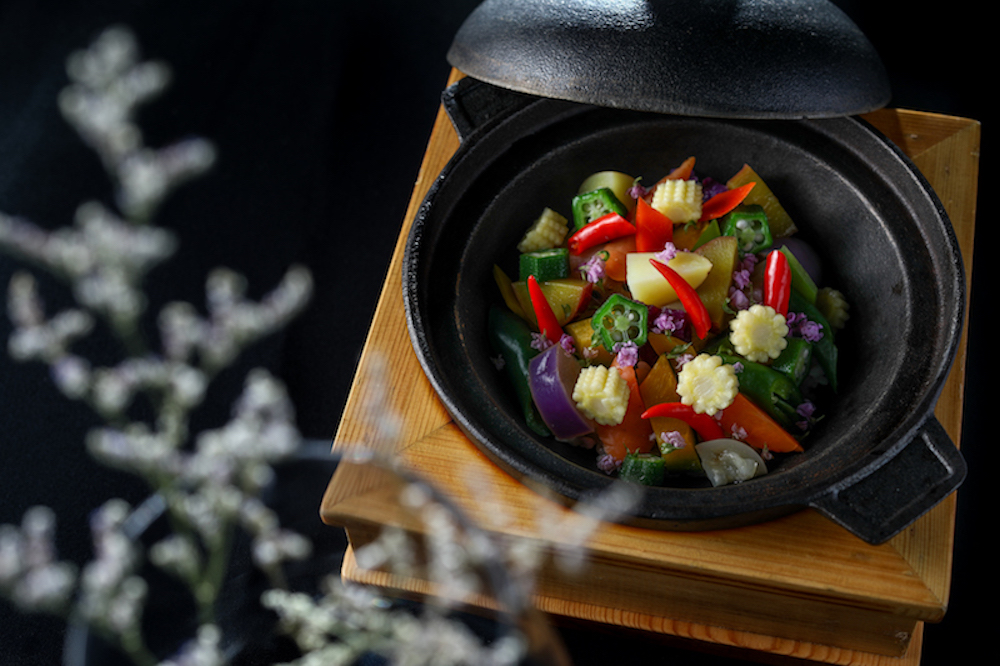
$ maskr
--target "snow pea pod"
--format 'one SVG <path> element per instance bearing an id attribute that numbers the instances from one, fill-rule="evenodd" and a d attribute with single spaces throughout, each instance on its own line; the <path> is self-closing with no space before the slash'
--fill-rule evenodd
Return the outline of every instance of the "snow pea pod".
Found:
<path id="1" fill-rule="evenodd" d="M 739 363 L 742 367 L 737 374 L 739 381 L 739 391 L 749 398 L 785 428 L 790 428 L 799 417 L 796 409 L 805 399 L 794 381 L 787 375 L 761 363 L 753 362 L 739 356 L 719 354 L 725 363 L 732 365 Z"/>
<path id="2" fill-rule="evenodd" d="M 809 372 L 811 366 L 813 353 L 813 343 L 801 338 L 788 338 L 786 347 L 772 363 L 771 367 L 789 376 L 797 385 L 801 385 L 803 380 Z"/>
<path id="3" fill-rule="evenodd" d="M 804 314 L 808 320 L 821 326 L 822 336 L 818 341 L 814 342 L 814 356 L 825 375 L 830 387 L 835 393 L 838 389 L 837 369 L 838 351 L 835 341 L 834 329 L 816 306 L 812 304 L 801 294 L 793 289 L 789 301 L 789 311 Z"/>

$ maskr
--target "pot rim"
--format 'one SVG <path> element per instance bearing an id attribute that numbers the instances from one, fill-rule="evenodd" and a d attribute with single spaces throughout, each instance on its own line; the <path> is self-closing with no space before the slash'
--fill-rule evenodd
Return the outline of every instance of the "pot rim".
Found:
<path id="1" fill-rule="evenodd" d="M 925 389 L 892 431 L 876 443 L 863 447 L 863 456 L 852 448 L 840 455 L 853 457 L 832 471 L 818 472 L 805 463 L 779 474 L 767 475 L 747 484 L 714 488 L 654 488 L 649 491 L 650 500 L 634 519 L 668 529 L 703 529 L 733 522 L 731 517 L 741 515 L 752 522 L 746 503 L 752 499 L 762 519 L 808 506 L 820 506 L 828 514 L 830 494 L 837 495 L 870 472 L 877 471 L 902 453 L 912 440 L 926 441 L 925 432 L 938 432 L 932 412 L 956 353 L 964 318 L 965 287 L 960 250 L 944 208 L 927 181 L 900 149 L 865 121 L 856 117 L 767 122 L 804 124 L 828 132 L 840 131 L 861 132 L 885 151 L 912 180 L 941 224 L 950 278 L 946 280 L 956 312 L 943 334 L 944 346 Z M 411 340 L 425 374 L 462 431 L 487 455 L 527 485 L 541 485 L 574 501 L 615 481 L 569 462 L 552 466 L 547 458 L 558 454 L 539 446 L 511 450 L 481 423 L 469 418 L 449 387 L 446 375 L 437 365 L 428 332 L 430 325 L 420 308 L 420 261 L 425 245 L 428 220 L 441 193 L 464 168 L 467 160 L 481 159 L 477 154 L 494 149 L 492 145 L 510 139 L 498 130 L 514 118 L 544 117 L 558 124 L 561 115 L 585 112 L 593 107 L 543 98 L 527 98 L 511 114 L 499 114 L 466 135 L 456 152 L 430 188 L 417 213 L 404 251 L 403 268 L 404 303 Z M 943 496 L 958 486 L 964 477 L 964 464 L 947 435 L 944 441 L 934 441 L 932 457 L 945 458 L 949 476 Z M 683 498 L 689 512 L 681 519 L 656 509 L 666 498 Z"/>

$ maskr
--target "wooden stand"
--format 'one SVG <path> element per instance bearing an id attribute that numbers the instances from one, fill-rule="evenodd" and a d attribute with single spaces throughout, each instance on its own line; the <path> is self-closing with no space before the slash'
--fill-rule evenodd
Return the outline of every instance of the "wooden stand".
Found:
<path id="1" fill-rule="evenodd" d="M 603 522 L 588 542 L 589 560 L 585 576 L 575 577 L 547 567 L 541 574 L 534 599 L 539 609 L 554 616 L 652 632 L 770 655 L 833 664 L 918 665 L 923 623 L 939 621 L 946 611 L 950 585 L 956 500 L 952 495 L 888 543 L 872 547 L 810 509 L 757 526 L 710 532 L 662 532 Z M 551 545 L 552 532 L 538 516 L 571 520 L 570 510 L 522 485 L 492 464 L 456 427 L 425 377 L 410 344 L 402 303 L 401 262 L 408 231 L 424 194 L 459 144 L 446 114 L 438 114 L 334 445 L 338 451 L 375 446 L 450 496 L 476 523 L 505 539 L 529 539 Z M 864 116 L 908 154 L 936 190 L 953 223 L 966 264 L 967 280 L 971 277 L 980 126 L 973 120 L 887 108 Z M 364 472 L 362 467 L 342 465 L 329 484 L 319 513 L 327 524 L 345 527 L 354 548 L 372 538 L 380 525 L 394 523 L 400 514 L 384 478 Z M 935 413 L 954 441 L 960 441 L 966 351 L 965 334 Z M 346 579 L 414 593 L 427 593 L 422 581 L 398 579 L 382 572 L 360 569 L 349 552 L 341 575 Z M 390 441 L 380 436 L 385 414 L 399 417 L 401 430 Z"/>

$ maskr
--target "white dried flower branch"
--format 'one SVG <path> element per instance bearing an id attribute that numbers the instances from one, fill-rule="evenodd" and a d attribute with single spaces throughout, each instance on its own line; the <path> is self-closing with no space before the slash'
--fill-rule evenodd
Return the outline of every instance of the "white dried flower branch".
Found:
<path id="1" fill-rule="evenodd" d="M 71 83 L 59 97 L 60 110 L 81 136 L 95 151 L 118 186 L 117 204 L 128 218 L 145 221 L 150 219 L 162 201 L 174 187 L 208 169 L 214 160 L 214 148 L 202 139 L 186 140 L 157 151 L 144 145 L 141 130 L 135 122 L 135 110 L 162 92 L 170 81 L 170 69 L 165 63 L 140 60 L 136 41 L 129 30 L 115 26 L 103 32 L 89 48 L 72 54 L 66 64 Z"/>
<path id="2" fill-rule="evenodd" d="M 135 116 L 136 108 L 160 93 L 171 79 L 163 63 L 141 61 L 131 33 L 114 27 L 67 61 L 71 83 L 58 98 L 62 113 L 99 157 L 115 187 L 116 212 L 97 202 L 85 202 L 77 209 L 72 226 L 48 232 L 27 221 L 0 213 L 0 247 L 66 281 L 77 306 L 48 315 L 34 276 L 18 271 L 8 287 L 8 315 L 14 327 L 7 346 L 13 359 L 46 363 L 56 387 L 67 397 L 87 403 L 106 423 L 88 433 L 86 444 L 94 459 L 144 478 L 168 514 L 172 531 L 144 551 L 122 531 L 127 517 L 144 511 L 112 499 L 96 512 L 91 525 L 95 557 L 80 570 L 56 558 L 53 537 L 55 517 L 47 507 L 30 508 L 20 526 L 0 525 L 0 592 L 26 610 L 54 612 L 81 619 L 115 643 L 140 666 L 220 666 L 227 662 L 214 612 L 237 529 L 250 535 L 253 563 L 268 576 L 273 587 L 262 598 L 303 651 L 297 666 L 351 664 L 368 651 L 381 654 L 400 666 L 414 664 L 495 666 L 517 664 L 526 651 L 522 636 L 514 631 L 484 645 L 464 624 L 447 618 L 448 605 L 491 592 L 482 572 L 488 564 L 511 563 L 520 585 L 503 599 L 525 604 L 541 559 L 539 544 L 502 544 L 456 519 L 456 513 L 419 482 L 407 485 L 402 506 L 426 523 L 420 555 L 406 531 L 389 528 L 355 554 L 361 564 L 410 576 L 420 569 L 441 594 L 442 605 L 429 605 L 422 615 L 395 609 L 370 590 L 329 577 L 321 597 L 284 591 L 282 565 L 311 555 L 310 540 L 282 527 L 277 515 L 260 497 L 273 476 L 272 465 L 292 454 L 300 443 L 292 406 L 281 382 L 262 369 L 250 372 L 227 424 L 194 435 L 188 431 L 191 412 L 201 403 L 213 378 L 252 343 L 284 327 L 306 304 L 313 289 L 309 270 L 294 265 L 272 291 L 256 302 L 247 298 L 244 277 L 229 269 L 216 269 L 206 279 L 205 315 L 188 303 L 169 303 L 156 314 L 160 350 L 153 352 L 139 332 L 148 307 L 143 282 L 150 271 L 172 257 L 178 245 L 172 233 L 151 224 L 163 199 L 182 182 L 207 170 L 214 161 L 214 148 L 202 139 L 189 139 L 157 150 L 146 146 Z M 171 658 L 161 662 L 148 650 L 140 630 L 148 589 L 138 573 L 144 557 L 188 586 L 198 607 L 199 632 Z M 624 512 L 633 498 L 616 490 L 607 498 L 581 508 L 576 521 L 540 513 L 543 533 L 556 535 L 561 554 L 579 558 L 583 543 L 607 511 Z M 380 380 L 390 373 L 375 360 L 376 377 L 370 407 L 378 412 L 370 439 L 379 451 L 398 439 L 403 427 Z M 73 347 L 104 321 L 127 353 L 118 363 L 95 367 Z M 153 418 L 137 420 L 133 404 L 142 397 L 153 407 Z"/>
<path id="3" fill-rule="evenodd" d="M 122 527 L 131 510 L 130 506 L 122 500 L 109 500 L 91 518 L 91 530 L 94 538 L 95 558 L 84 567 L 80 581 L 80 595 L 74 611 L 78 617 L 95 629 L 101 635 L 112 637 L 136 663 L 153 662 L 153 657 L 146 647 L 142 632 L 141 621 L 147 593 L 147 584 L 138 572 L 143 557 L 135 542 L 122 532 Z"/>
<path id="4" fill-rule="evenodd" d="M 430 609 L 418 616 L 403 609 L 387 608 L 383 599 L 366 588 L 330 576 L 325 581 L 324 594 L 318 600 L 306 594 L 275 590 L 265 592 L 264 604 L 278 613 L 284 630 L 296 640 L 305 655 L 285 666 L 348 666 L 368 652 L 386 656 L 395 666 L 421 665 L 448 666 L 512 666 L 524 659 L 525 645 L 517 634 L 505 634 L 486 644 L 466 626 Z"/>
<path id="5" fill-rule="evenodd" d="M 135 118 L 136 108 L 162 91 L 170 78 L 166 65 L 140 61 L 132 34 L 117 27 L 102 34 L 89 49 L 72 54 L 67 67 L 71 82 L 58 99 L 65 117 L 97 153 L 115 186 L 117 213 L 94 201 L 79 205 L 72 225 L 49 232 L 27 221 L 0 213 L 0 247 L 63 280 L 70 288 L 77 306 L 48 315 L 33 275 L 16 272 L 8 290 L 8 313 L 14 328 L 7 347 L 15 360 L 47 363 L 55 385 L 68 397 L 86 402 L 107 422 L 87 435 L 88 450 L 98 460 L 142 477 L 163 500 L 175 532 L 150 548 L 150 560 L 189 585 L 198 606 L 203 631 L 174 663 L 195 663 L 208 655 L 219 656 L 214 608 L 229 561 L 231 539 L 239 527 L 251 534 L 255 563 L 280 585 L 282 563 L 309 555 L 309 540 L 281 527 L 275 514 L 258 497 L 272 476 L 271 464 L 292 454 L 300 442 L 292 407 L 282 384 L 263 369 L 250 373 L 228 424 L 192 437 L 187 428 L 191 411 L 201 403 L 210 381 L 249 345 L 284 326 L 305 306 L 313 288 L 308 270 L 293 266 L 278 286 L 257 303 L 246 298 L 242 276 L 219 268 L 206 281 L 208 317 L 200 318 L 189 304 L 169 304 L 159 314 L 162 351 L 152 353 L 138 331 L 147 306 L 143 283 L 150 270 L 172 257 L 178 245 L 173 234 L 151 222 L 165 196 L 187 179 L 204 172 L 214 161 L 214 149 L 202 139 L 189 139 L 158 150 L 146 146 Z M 96 512 L 92 527 L 95 556 L 80 572 L 56 559 L 53 543 L 54 516 L 43 506 L 27 511 L 22 526 L 0 526 L 0 591 L 27 610 L 59 612 L 84 621 L 117 644 L 139 664 L 157 664 L 143 642 L 139 624 L 148 589 L 137 572 L 143 556 L 120 529 L 132 507 L 114 499 Z M 73 351 L 74 344 L 94 330 L 98 320 L 104 321 L 126 350 L 126 356 L 112 366 L 96 367 Z M 131 407 L 139 396 L 149 400 L 155 415 L 149 422 L 134 419 Z"/>
<path id="6" fill-rule="evenodd" d="M 39 609 L 57 611 L 65 607 L 77 574 L 71 564 L 56 561 L 53 543 L 55 520 L 53 512 L 45 507 L 34 507 L 25 513 L 20 527 L 5 525 L 0 526 L 0 590 L 21 607 L 31 610 Z"/>

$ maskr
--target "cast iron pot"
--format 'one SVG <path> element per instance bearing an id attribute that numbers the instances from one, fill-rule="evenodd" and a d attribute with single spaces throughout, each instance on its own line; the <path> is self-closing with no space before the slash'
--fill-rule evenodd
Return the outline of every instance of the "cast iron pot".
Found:
<path id="1" fill-rule="evenodd" d="M 523 424 L 511 387 L 492 362 L 486 327 L 488 307 L 501 300 L 491 272 L 495 262 L 514 275 L 515 245 L 543 207 L 565 207 L 584 178 L 597 170 L 618 170 L 655 179 L 693 154 L 699 174 L 725 179 L 749 162 L 774 190 L 799 227 L 799 236 L 813 245 L 825 260 L 823 283 L 838 287 L 849 298 L 852 318 L 837 339 L 840 355 L 840 393 L 821 406 L 825 415 L 810 435 L 803 454 L 784 457 L 768 474 L 748 482 L 716 488 L 650 487 L 629 522 L 666 530 L 703 530 L 749 525 L 811 506 L 869 543 L 883 543 L 959 487 L 966 471 L 963 458 L 932 413 L 956 351 L 964 315 L 965 289 L 962 261 L 953 229 L 936 195 L 908 159 L 875 129 L 857 117 L 796 120 L 734 120 L 688 117 L 608 108 L 514 93 L 466 78 L 444 96 L 463 142 L 427 195 L 414 220 L 403 262 L 403 292 L 411 341 L 425 373 L 458 426 L 490 458 L 529 487 L 547 487 L 571 503 L 604 489 L 615 480 L 596 469 L 595 453 L 535 435 Z"/>

